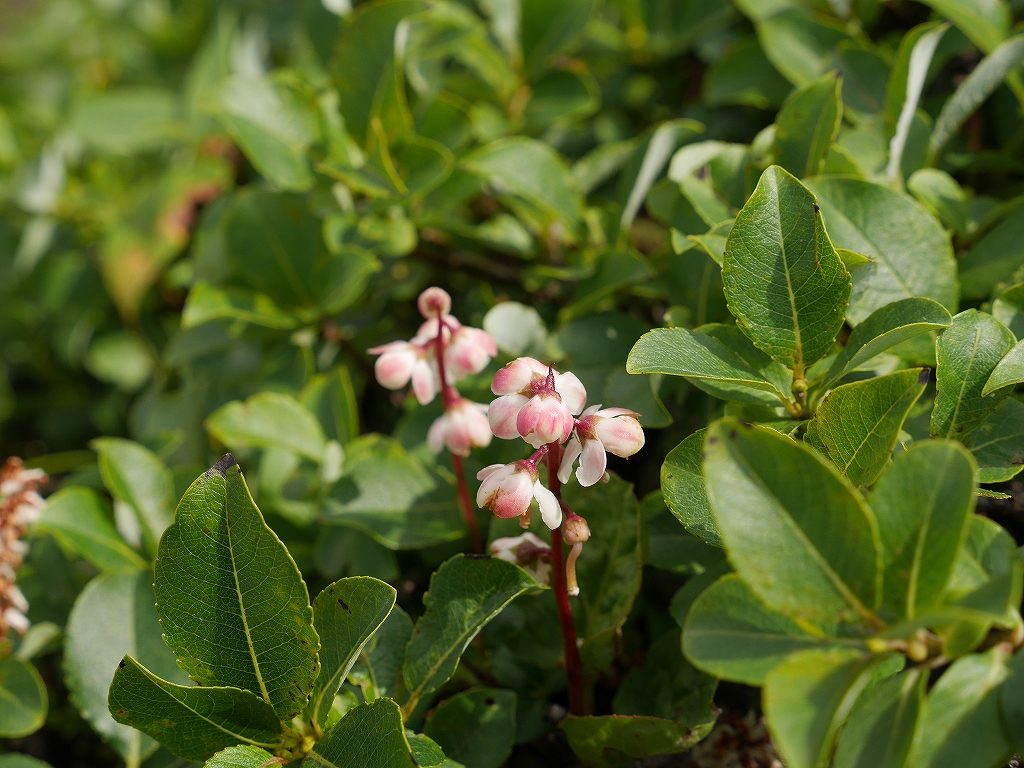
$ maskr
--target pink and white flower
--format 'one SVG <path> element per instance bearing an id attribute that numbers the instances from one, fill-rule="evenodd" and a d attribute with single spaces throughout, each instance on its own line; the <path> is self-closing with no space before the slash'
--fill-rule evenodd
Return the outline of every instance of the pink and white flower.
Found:
<path id="1" fill-rule="evenodd" d="M 489 509 L 500 518 L 510 518 L 521 517 L 529 512 L 532 500 L 536 499 L 545 525 L 552 530 L 558 528 L 562 519 L 562 512 L 558 501 L 552 492 L 542 485 L 536 465 L 527 459 L 509 464 L 497 464 L 486 467 L 477 474 L 477 479 L 482 481 L 476 499 L 478 506 Z"/>
<path id="2" fill-rule="evenodd" d="M 534 534 L 530 532 L 526 532 L 519 536 L 499 538 L 493 541 L 490 546 L 490 550 L 492 557 L 505 560 L 521 567 L 533 576 L 539 582 L 546 585 L 549 581 L 551 569 L 550 558 L 551 547 Z"/>
<path id="3" fill-rule="evenodd" d="M 497 373 L 492 383 L 492 392 L 499 396 L 489 407 L 488 416 L 491 428 L 495 435 L 506 440 L 521 436 L 534 447 L 553 442 L 564 442 L 572 432 L 575 415 L 582 411 L 586 402 L 586 391 L 579 379 L 572 373 L 558 373 L 533 358 L 523 357 L 511 362 Z"/>
<path id="4" fill-rule="evenodd" d="M 462 326 L 455 330 L 445 351 L 445 362 L 446 374 L 454 381 L 458 381 L 471 374 L 479 373 L 488 365 L 491 359 L 497 356 L 498 351 L 495 341 L 487 332 L 477 328 Z"/>
<path id="5" fill-rule="evenodd" d="M 492 437 L 486 414 L 487 406 L 459 397 L 449 405 L 444 414 L 434 421 L 428 433 L 427 440 L 428 445 L 435 454 L 440 452 L 444 446 L 454 454 L 465 457 L 470 455 L 471 448 L 488 446 Z"/>
<path id="6" fill-rule="evenodd" d="M 568 481 L 575 460 L 581 460 L 575 475 L 583 487 L 592 486 L 603 478 L 607 465 L 607 451 L 626 459 L 638 452 L 645 444 L 644 432 L 638 420 L 640 415 L 628 409 L 618 408 L 601 409 L 599 404 L 587 409 L 576 422 L 576 433 L 566 447 L 559 469 L 558 476 L 563 483 Z"/>
<path id="7" fill-rule="evenodd" d="M 395 341 L 367 350 L 371 354 L 381 355 L 375 363 L 375 374 L 378 382 L 387 389 L 396 390 L 403 388 L 411 381 L 414 392 L 420 404 L 425 405 L 432 401 L 440 389 L 440 383 L 435 362 L 428 353 L 429 347 L 418 344 L 415 338 L 412 342 L 402 341 Z"/>

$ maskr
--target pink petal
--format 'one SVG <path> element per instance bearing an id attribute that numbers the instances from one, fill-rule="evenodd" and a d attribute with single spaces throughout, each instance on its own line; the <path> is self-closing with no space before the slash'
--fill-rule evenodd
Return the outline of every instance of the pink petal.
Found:
<path id="1" fill-rule="evenodd" d="M 607 464 L 607 459 L 604 447 L 599 440 L 586 440 L 583 445 L 582 454 L 579 467 L 575 473 L 582 487 L 588 487 L 597 483 L 603 477 Z"/>
<path id="2" fill-rule="evenodd" d="M 493 465 L 478 473 L 478 480 L 485 471 L 492 470 L 483 477 L 483 482 L 478 490 L 476 500 L 479 507 L 486 508 L 491 506 L 502 485 L 516 470 L 514 463 L 507 465 Z"/>
<path id="3" fill-rule="evenodd" d="M 508 465 L 502 464 L 492 464 L 478 471 L 476 478 L 481 481 L 488 477 L 498 470 Z"/>
<path id="4" fill-rule="evenodd" d="M 604 418 L 614 418 L 618 416 L 629 416 L 635 419 L 639 419 L 639 414 L 630 409 L 615 407 L 596 411 L 595 415 Z"/>
<path id="5" fill-rule="evenodd" d="M 638 421 L 631 416 L 618 416 L 599 421 L 595 428 L 598 437 L 608 451 L 620 457 L 629 457 L 638 452 L 645 445 L 645 436 L 642 428 Z"/>
<path id="6" fill-rule="evenodd" d="M 544 443 L 561 442 L 567 439 L 572 430 L 573 423 L 572 416 L 564 404 L 560 402 L 558 398 L 551 396 L 538 396 L 533 398 L 522 411 L 517 422 L 517 427 L 520 435 L 526 436 L 535 431 L 538 439 Z"/>
<path id="7" fill-rule="evenodd" d="M 562 517 L 562 512 L 558 501 L 552 492 L 542 485 L 539 480 L 533 485 L 533 495 L 537 499 L 542 519 L 546 526 L 552 530 L 557 529 L 561 523 Z"/>
<path id="8" fill-rule="evenodd" d="M 437 378 L 431 366 L 424 358 L 415 363 L 412 370 L 412 382 L 413 390 L 420 404 L 425 405 L 431 402 L 435 396 L 439 387 Z"/>
<path id="9" fill-rule="evenodd" d="M 423 316 L 427 318 L 433 318 L 446 315 L 450 312 L 452 304 L 451 297 L 446 291 L 438 287 L 434 286 L 426 289 L 419 295 L 417 302 L 418 309 Z"/>
<path id="10" fill-rule="evenodd" d="M 486 447 L 490 442 L 493 436 L 486 413 L 486 408 L 474 403 L 472 410 L 467 412 L 466 419 L 468 432 L 472 445 L 476 447 Z"/>
<path id="11" fill-rule="evenodd" d="M 418 356 L 406 342 L 399 342 L 406 348 L 387 350 L 375 362 L 375 375 L 378 382 L 385 388 L 395 390 L 402 388 L 408 383 Z"/>
<path id="12" fill-rule="evenodd" d="M 529 473 L 522 471 L 517 471 L 503 482 L 491 508 L 499 518 L 512 518 L 521 516 L 528 510 L 533 494 L 533 480 Z"/>
<path id="13" fill-rule="evenodd" d="M 578 438 L 573 437 L 565 448 L 558 472 L 558 478 L 563 483 L 567 483 L 571 475 L 574 462 L 578 459 L 582 451 L 582 446 Z"/>
<path id="14" fill-rule="evenodd" d="M 532 433 L 545 410 L 544 399 L 539 397 L 534 397 L 529 399 L 525 405 L 520 411 L 517 418 L 516 426 L 518 434 L 524 437 Z"/>
<path id="15" fill-rule="evenodd" d="M 446 443 L 448 428 L 448 420 L 447 415 L 442 415 L 433 422 L 428 432 L 427 439 L 428 448 L 435 454 L 439 454 Z"/>
<path id="16" fill-rule="evenodd" d="M 509 394 L 500 397 L 491 403 L 488 409 L 488 419 L 490 428 L 494 435 L 503 439 L 513 439 L 519 436 L 516 424 L 520 412 L 530 399 L 520 394 Z"/>
<path id="17" fill-rule="evenodd" d="M 493 393 L 497 395 L 504 395 L 521 392 L 532 380 L 534 372 L 528 358 L 518 358 L 505 366 L 495 374 L 491 387 Z"/>
<path id="18" fill-rule="evenodd" d="M 562 401 L 573 415 L 577 415 L 582 412 L 586 404 L 587 395 L 584 386 L 576 376 L 570 372 L 562 373 L 555 376 L 555 388 L 561 397 Z"/>

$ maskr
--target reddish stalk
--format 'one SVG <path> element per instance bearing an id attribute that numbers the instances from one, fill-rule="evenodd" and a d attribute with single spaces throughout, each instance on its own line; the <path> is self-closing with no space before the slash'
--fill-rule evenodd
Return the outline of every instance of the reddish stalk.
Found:
<path id="1" fill-rule="evenodd" d="M 552 578 L 562 634 L 567 675 L 570 713 L 579 716 L 586 715 L 588 709 L 584 686 L 582 666 L 567 588 L 567 583 L 563 542 L 563 524 L 551 535 L 552 549 L 551 559 L 552 569 Z M 561 444 L 552 443 L 547 446 L 548 486 L 564 510 L 568 509 L 561 497 L 561 484 L 557 475 L 558 469 L 561 459 Z"/>
<path id="2" fill-rule="evenodd" d="M 453 471 L 457 480 L 459 506 L 470 536 L 474 553 L 479 554 L 483 553 L 483 545 L 477 521 L 471 504 L 462 457 L 452 453 L 452 459 Z M 443 334 L 447 326 L 438 312 L 438 332 L 435 345 L 439 376 L 441 383 L 441 397 L 444 410 L 448 411 L 459 399 L 459 395 L 453 386 L 448 383 L 445 372 L 444 353 L 446 345 Z"/>

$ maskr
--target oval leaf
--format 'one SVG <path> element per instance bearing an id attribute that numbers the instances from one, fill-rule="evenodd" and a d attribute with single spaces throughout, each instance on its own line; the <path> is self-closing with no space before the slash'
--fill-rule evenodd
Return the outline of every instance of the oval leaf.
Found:
<path id="1" fill-rule="evenodd" d="M 48 701 L 46 686 L 33 665 L 26 661 L 14 657 L 0 658 L 0 738 L 20 738 L 35 732 L 43 725 L 46 717 Z"/>
<path id="2" fill-rule="evenodd" d="M 667 455 L 661 469 L 661 484 L 666 504 L 672 513 L 688 531 L 714 546 L 721 546 L 717 525 L 707 497 L 707 491 L 701 469 L 702 453 L 706 430 L 701 429 L 687 437 Z"/>
<path id="3" fill-rule="evenodd" d="M 383 698 L 356 707 L 347 713 L 341 720 L 324 738 L 317 741 L 310 756 L 303 761 L 302 768 L 413 768 L 414 764 L 410 756 L 410 748 L 405 736 L 401 713 L 397 704 L 390 699 Z"/>

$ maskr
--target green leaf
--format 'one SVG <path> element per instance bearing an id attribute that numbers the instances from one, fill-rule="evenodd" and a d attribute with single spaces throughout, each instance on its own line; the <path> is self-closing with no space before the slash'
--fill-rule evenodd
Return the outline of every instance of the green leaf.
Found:
<path id="1" fill-rule="evenodd" d="M 1024 342 L 1018 342 L 999 362 L 988 379 L 982 392 L 982 396 L 986 396 L 1000 389 L 1024 382 Z"/>
<path id="2" fill-rule="evenodd" d="M 490 558 L 470 558 L 460 555 L 445 562 L 431 577 L 429 590 L 424 597 L 425 613 L 417 622 L 406 650 L 403 674 L 406 686 L 410 693 L 410 702 L 416 702 L 448 680 L 454 672 L 462 653 L 479 631 L 513 599 L 527 590 L 540 588 L 539 584 L 521 568 L 502 560 Z"/>
<path id="3" fill-rule="evenodd" d="M 526 68 L 531 77 L 535 77 L 546 69 L 561 54 L 571 49 L 583 35 L 594 9 L 594 0 L 522 0 L 520 14 L 521 47 Z"/>
<path id="4" fill-rule="evenodd" d="M 405 737 L 401 713 L 397 704 L 390 699 L 384 698 L 358 706 L 349 711 L 333 729 L 322 739 L 316 742 L 311 753 L 302 763 L 303 768 L 413 768 L 409 745 Z"/>
<path id="5" fill-rule="evenodd" d="M 392 586 L 373 578 L 357 576 L 340 580 L 324 589 L 313 602 L 314 624 L 321 639 L 319 658 L 321 669 L 315 683 L 310 703 L 312 721 L 321 729 L 326 723 L 334 698 L 364 646 L 373 634 L 385 621 L 395 604 L 396 592 Z"/>
<path id="6" fill-rule="evenodd" d="M 1001 706 L 1006 732 L 1018 752 L 1024 749 L 1024 729 L 1020 728 L 1024 720 L 1024 654 L 1017 652 L 1008 662 L 1009 676 L 1001 687 Z"/>
<path id="7" fill-rule="evenodd" d="M 707 325 L 693 331 L 682 328 L 665 328 L 652 330 L 639 339 L 627 358 L 626 368 L 629 373 L 657 373 L 683 376 L 700 389 L 711 388 L 713 394 L 721 393 L 727 399 L 775 405 L 787 400 L 792 378 L 787 369 L 750 344 L 744 336 L 725 326 Z"/>
<path id="8" fill-rule="evenodd" d="M 991 413 L 984 423 L 976 429 L 963 442 L 968 446 L 978 464 L 978 482 L 983 483 L 1004 482 L 1013 478 L 1024 468 L 1024 403 L 1012 398 L 1007 398 Z"/>
<path id="9" fill-rule="evenodd" d="M 223 406 L 208 417 L 205 423 L 206 428 L 216 439 L 233 450 L 248 448 L 281 448 L 292 451 L 317 462 L 322 459 L 327 441 L 316 418 L 293 397 L 275 392 L 262 392 L 243 402 L 234 401 Z"/>
<path id="10" fill-rule="evenodd" d="M 405 657 L 405 649 L 412 635 L 413 623 L 406 612 L 396 605 L 379 629 L 374 633 L 364 647 L 350 674 L 350 681 L 371 692 L 366 699 L 386 697 L 397 698 L 398 693 L 403 687 L 402 668 Z"/>
<path id="11" fill-rule="evenodd" d="M 681 651 L 681 632 L 674 628 L 655 641 L 648 650 L 644 664 L 629 671 L 614 698 L 613 709 L 616 714 L 629 715 L 657 716 L 687 725 L 713 721 L 712 701 L 719 681 L 700 671 L 683 658 Z"/>
<path id="12" fill-rule="evenodd" d="M 691 726 L 656 717 L 611 715 L 595 717 L 580 717 L 571 715 L 559 724 L 573 750 L 585 764 L 594 768 L 625 768 L 639 759 L 656 755 L 677 754 L 690 749 L 708 734 L 713 726 L 712 722 L 695 724 Z"/>
<path id="13" fill-rule="evenodd" d="M 825 17 L 812 14 L 804 8 L 791 8 L 769 15 L 771 11 L 765 3 L 764 9 L 755 14 L 757 35 L 765 54 L 774 67 L 794 85 L 803 86 L 824 75 L 832 67 L 832 52 L 841 41 L 850 39 L 837 22 L 825 22 Z M 743 4 L 753 11 L 757 6 L 757 0 Z"/>
<path id="14" fill-rule="evenodd" d="M 0 738 L 20 738 L 33 733 L 41 727 L 46 719 L 47 707 L 47 692 L 45 684 L 33 665 L 26 661 L 14 657 L 0 658 Z"/>
<path id="15" fill-rule="evenodd" d="M 148 563 L 125 543 L 114 527 L 106 506 L 94 490 L 82 487 L 69 487 L 50 496 L 37 523 L 39 529 L 52 533 L 63 544 L 103 571 L 144 569 Z"/>
<path id="16" fill-rule="evenodd" d="M 929 144 L 929 156 L 934 160 L 949 140 L 978 108 L 1024 60 L 1024 35 L 1019 35 L 1002 42 L 990 52 L 957 87 L 953 94 L 944 105 L 936 121 Z"/>
<path id="17" fill-rule="evenodd" d="M 242 289 L 226 288 L 218 288 L 204 282 L 197 282 L 190 290 L 183 309 L 181 322 L 183 329 L 193 328 L 216 319 L 238 320 L 258 326 L 283 330 L 295 328 L 299 321 L 292 315 L 283 311 L 267 296 Z"/>
<path id="18" fill-rule="evenodd" d="M 999 295 L 992 304 L 991 314 L 1010 329 L 1018 340 L 1024 339 L 1024 282 L 1008 288 Z"/>
<path id="19" fill-rule="evenodd" d="M 876 657 L 859 650 L 831 648 L 806 650 L 793 654 L 767 674 L 763 690 L 763 705 L 769 728 L 781 756 L 789 768 L 817 768 L 828 765 L 838 732 L 848 716 L 857 698 L 870 682 L 873 674 L 887 657 Z"/>
<path id="20" fill-rule="evenodd" d="M 890 459 L 907 415 L 926 388 L 930 375 L 929 369 L 914 368 L 841 386 L 831 391 L 820 405 L 815 417 L 817 436 L 827 455 L 854 485 L 867 486 L 873 483 Z"/>
<path id="21" fill-rule="evenodd" d="M 747 426 L 731 418 L 712 423 L 707 432 L 704 469 L 710 501 L 726 551 L 738 573 L 768 608 L 798 619 L 827 623 L 843 620 L 877 622 L 873 612 L 881 597 L 881 550 L 874 515 L 851 485 L 817 452 L 765 427 Z"/>
<path id="22" fill-rule="evenodd" d="M 443 750 L 445 756 L 462 764 L 467 768 L 500 768 L 511 753 L 516 734 L 516 694 L 512 691 L 481 687 L 475 687 L 447 699 L 433 710 L 423 729 L 423 733 L 435 741 Z"/>
<path id="23" fill-rule="evenodd" d="M 880 353 L 923 333 L 940 331 L 951 324 L 951 317 L 944 307 L 931 299 L 923 298 L 908 298 L 895 301 L 876 310 L 854 328 L 842 350 L 833 362 L 818 388 L 822 391 L 828 390 L 844 376 Z"/>
<path id="24" fill-rule="evenodd" d="M 714 516 L 708 500 L 706 487 L 701 468 L 702 453 L 706 430 L 701 429 L 687 437 L 668 453 L 661 469 L 661 485 L 668 508 L 687 530 L 711 545 L 721 546 L 720 538 Z"/>
<path id="25" fill-rule="evenodd" d="M 1011 10 L 1003 0 L 923 0 L 924 3 L 957 25 L 966 36 L 985 53 L 989 53 L 1008 36 L 1012 19 Z"/>
<path id="26" fill-rule="evenodd" d="M 458 508 L 453 485 L 435 470 L 429 469 L 415 459 L 393 438 L 371 434 L 356 439 L 347 447 L 344 475 L 331 492 L 325 511 L 325 522 L 353 527 L 363 531 L 385 546 L 394 549 L 411 549 L 465 537 L 465 525 Z"/>
<path id="27" fill-rule="evenodd" d="M 427 736 L 420 734 L 411 734 L 407 732 L 406 737 L 410 747 L 410 754 L 415 765 L 421 768 L 464 768 L 459 763 L 447 759 L 441 747 Z"/>
<path id="28" fill-rule="evenodd" d="M 98 379 L 113 384 L 124 392 L 135 392 L 143 386 L 152 374 L 154 367 L 154 358 L 150 344 L 136 333 L 129 331 L 116 331 L 98 337 L 91 343 L 86 357 L 83 363 L 87 370 Z"/>
<path id="29" fill-rule="evenodd" d="M 795 90 L 786 100 L 776 118 L 776 129 L 773 149 L 775 162 L 798 178 L 816 175 L 821 171 L 825 156 L 838 134 L 842 112 L 842 78 L 832 73 Z"/>
<path id="30" fill-rule="evenodd" d="M 1003 764 L 1012 756 L 1014 749 L 1004 731 L 1001 720 L 1000 703 L 1001 686 L 1010 675 L 1006 663 L 1007 652 L 999 645 L 982 654 L 973 654 L 957 660 L 942 676 L 929 692 L 922 711 L 911 754 L 907 764 L 909 768 L 981 768 Z"/>
<path id="31" fill-rule="evenodd" d="M 68 619 L 65 635 L 64 660 L 66 685 L 83 717 L 97 733 L 110 743 L 125 760 L 143 759 L 158 748 L 153 739 L 131 728 L 115 722 L 108 709 L 108 690 L 115 672 L 124 655 L 130 653 L 165 679 L 184 684 L 189 680 L 176 664 L 174 656 L 162 640 L 152 584 L 152 574 L 148 569 L 140 572 L 105 574 L 91 581 L 78 597 Z"/>
<path id="32" fill-rule="evenodd" d="M 1009 389 L 988 395 L 983 394 L 986 383 L 998 364 L 1014 345 L 1015 340 L 1011 332 L 991 315 L 970 309 L 955 316 L 950 327 L 940 335 L 937 344 L 937 396 L 931 418 L 931 436 L 962 439 L 979 426 L 1009 393 Z"/>
<path id="33" fill-rule="evenodd" d="M 793 368 L 796 379 L 802 379 L 806 368 L 826 355 L 843 323 L 844 311 L 850 296 L 850 277 L 829 239 L 813 196 L 797 179 L 779 167 L 773 165 L 762 175 L 755 191 L 737 216 L 726 245 L 722 275 L 727 301 L 741 328 L 756 345 L 775 360 Z"/>
<path id="34" fill-rule="evenodd" d="M 660 177 L 666 165 L 682 141 L 690 139 L 703 130 L 703 126 L 691 120 L 670 120 L 658 125 L 651 134 L 638 169 L 620 218 L 620 229 L 628 231 L 655 181 Z"/>
<path id="35" fill-rule="evenodd" d="M 277 764 L 283 764 L 283 760 L 275 757 L 262 748 L 249 745 L 231 746 L 219 752 L 205 762 L 204 768 L 265 768 Z"/>
<path id="36" fill-rule="evenodd" d="M 839 738 L 834 763 L 835 768 L 903 768 L 910 749 L 924 698 L 928 677 L 924 668 L 918 667 L 901 674 L 892 676 L 872 683 L 858 699 Z"/>
<path id="37" fill-rule="evenodd" d="M 763 685 L 765 677 L 772 669 L 796 651 L 820 647 L 824 644 L 844 642 L 811 633 L 805 621 L 803 626 L 784 616 L 767 609 L 737 574 L 729 574 L 722 577 L 700 594 L 694 602 L 687 617 L 683 633 L 683 649 L 688 659 L 699 669 L 720 678 L 755 686 Z"/>
<path id="38" fill-rule="evenodd" d="M 0 768 L 52 768 L 49 764 L 25 754 L 15 753 L 8 753 L 6 754 L 0 754 Z"/>
<path id="39" fill-rule="evenodd" d="M 934 214 L 957 236 L 965 233 L 970 215 L 969 207 L 970 197 L 968 193 L 954 178 L 944 171 L 933 168 L 922 168 L 914 173 L 907 181 L 907 189 Z"/>
<path id="40" fill-rule="evenodd" d="M 905 452 L 897 455 L 879 479 L 868 500 L 877 518 L 882 543 L 885 566 L 883 605 L 898 619 L 912 619 L 938 602 L 951 576 L 956 559 L 969 527 L 975 503 L 974 482 L 975 464 L 965 449 L 953 442 L 930 441 L 914 444 Z"/>
<path id="41" fill-rule="evenodd" d="M 122 438 L 104 437 L 93 440 L 90 445 L 98 454 L 99 469 L 105 485 L 116 500 L 129 506 L 134 512 L 141 527 L 146 551 L 155 554 L 161 535 L 173 519 L 174 491 L 172 474 L 156 455 L 140 444 Z"/>
<path id="42" fill-rule="evenodd" d="M 271 705 L 281 719 L 291 718 L 304 708 L 320 668 L 316 656 L 319 644 L 306 587 L 287 549 L 264 522 L 230 453 L 192 484 L 178 505 L 175 520 L 162 539 L 156 563 L 155 591 L 165 640 L 178 657 L 179 663 L 199 685 L 238 687 L 252 692 Z"/>
<path id="43" fill-rule="evenodd" d="M 70 119 L 70 128 L 87 144 L 103 152 L 114 154 L 128 154 L 165 147 L 168 143 L 184 137 L 186 129 L 177 94 L 162 89 L 142 87 L 121 87 L 88 94 L 76 101 Z"/>
<path id="44" fill-rule="evenodd" d="M 1016 206 L 1002 222 L 984 234 L 958 263 L 962 290 L 965 298 L 987 298 L 995 287 L 1002 283 L 1019 279 L 1014 277 L 1024 259 L 1024 207 Z"/>
<path id="45" fill-rule="evenodd" d="M 337 440 L 343 447 L 359 436 L 359 408 L 356 394 L 348 368 L 340 365 L 328 373 L 320 373 L 310 378 L 300 394 L 299 401 L 305 408 L 317 417 L 327 440 Z"/>
<path id="46" fill-rule="evenodd" d="M 933 299 L 952 312 L 957 309 L 956 264 L 948 235 L 931 213 L 914 199 L 885 186 L 853 178 L 824 177 L 807 181 L 807 185 L 816 196 L 831 238 L 835 245 L 870 257 L 875 263 L 856 270 L 853 293 L 847 315 L 853 325 L 861 323 L 875 310 L 898 300 L 915 296 Z"/>
<path id="47" fill-rule="evenodd" d="M 218 751 L 241 742 L 273 750 L 280 745 L 282 724 L 272 708 L 252 693 L 231 687 L 183 686 L 168 682 L 155 675 L 127 654 L 115 674 L 110 687 L 109 708 L 116 721 L 143 731 L 174 753 L 189 760 L 204 760 Z"/>

